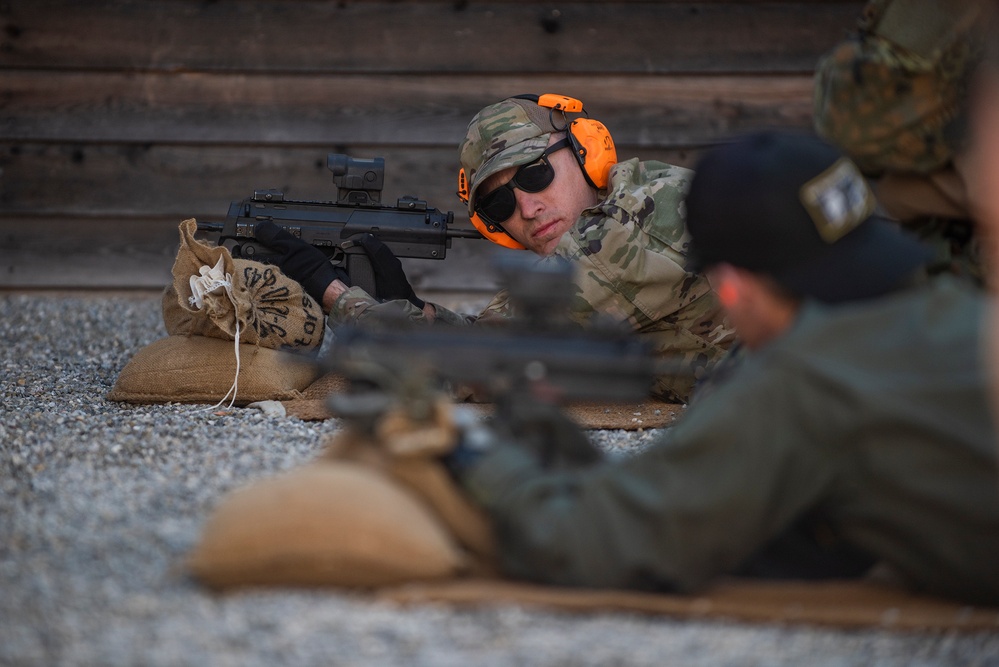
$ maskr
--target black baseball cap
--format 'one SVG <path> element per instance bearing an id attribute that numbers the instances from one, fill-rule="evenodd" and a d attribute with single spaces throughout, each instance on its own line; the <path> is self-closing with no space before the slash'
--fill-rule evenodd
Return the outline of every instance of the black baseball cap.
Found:
<path id="1" fill-rule="evenodd" d="M 767 131 L 748 135 L 710 149 L 698 161 L 686 201 L 687 225 L 692 240 L 688 268 L 698 271 L 717 263 L 727 263 L 770 276 L 797 296 L 809 296 L 825 302 L 839 302 L 880 296 L 898 287 L 931 259 L 930 250 L 894 223 L 875 214 L 876 199 L 858 168 L 836 148 L 811 134 L 780 131 Z"/>

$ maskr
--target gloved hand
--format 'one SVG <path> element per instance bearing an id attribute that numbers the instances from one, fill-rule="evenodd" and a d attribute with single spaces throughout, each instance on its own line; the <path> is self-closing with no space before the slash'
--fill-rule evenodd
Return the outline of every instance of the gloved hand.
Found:
<path id="1" fill-rule="evenodd" d="M 516 443 L 534 454 L 542 468 L 550 471 L 575 469 L 595 464 L 603 458 L 603 454 L 591 442 L 579 425 L 556 406 L 535 398 L 528 393 L 518 393 L 497 402 L 497 410 L 493 420 L 499 438 Z"/>
<path id="2" fill-rule="evenodd" d="M 321 304 L 326 289 L 334 280 L 338 279 L 350 287 L 349 277 L 346 271 L 331 264 L 326 256 L 319 250 L 302 240 L 297 238 L 279 226 L 269 221 L 263 221 L 256 224 L 254 233 L 257 240 L 281 255 L 278 265 L 283 273 L 301 284 L 307 293 Z"/>
<path id="3" fill-rule="evenodd" d="M 587 467 L 601 461 L 604 455 L 591 442 L 579 425 L 556 406 L 525 396 L 518 395 L 499 402 L 495 416 L 487 423 L 480 423 L 474 418 L 459 419 L 460 414 L 456 409 L 454 419 L 458 428 L 459 438 L 454 448 L 442 457 L 442 461 L 456 479 L 461 481 L 469 470 L 476 466 L 483 455 L 497 447 L 504 446 L 520 447 L 533 455 L 540 468 L 547 471 L 566 471 Z"/>
<path id="4" fill-rule="evenodd" d="M 376 283 L 377 298 L 382 301 L 400 299 L 405 299 L 422 310 L 426 302 L 417 297 L 405 274 L 401 262 L 391 251 L 388 247 L 371 234 L 367 233 L 357 238 L 357 242 L 364 250 L 371 261 Z"/>
<path id="5" fill-rule="evenodd" d="M 458 431 L 458 438 L 453 448 L 441 457 L 441 461 L 455 479 L 460 482 L 467 471 L 473 467 L 485 453 L 502 444 L 495 429 L 479 421 L 478 416 L 461 406 L 457 406 L 451 414 Z"/>

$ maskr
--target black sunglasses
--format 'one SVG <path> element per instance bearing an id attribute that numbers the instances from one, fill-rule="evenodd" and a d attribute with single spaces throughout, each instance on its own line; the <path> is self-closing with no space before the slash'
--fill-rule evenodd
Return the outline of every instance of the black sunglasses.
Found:
<path id="1" fill-rule="evenodd" d="M 568 137 L 549 146 L 535 161 L 521 166 L 510 180 L 486 194 L 478 197 L 473 210 L 488 224 L 498 225 L 511 217 L 515 212 L 517 203 L 514 188 L 518 188 L 529 193 L 536 193 L 545 190 L 554 180 L 555 172 L 548 159 L 549 155 L 570 145 Z"/>

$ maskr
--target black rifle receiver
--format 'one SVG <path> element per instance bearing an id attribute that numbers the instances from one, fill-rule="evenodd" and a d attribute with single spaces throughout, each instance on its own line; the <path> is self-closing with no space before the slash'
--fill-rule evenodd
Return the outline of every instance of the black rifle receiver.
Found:
<path id="1" fill-rule="evenodd" d="M 484 238 L 475 229 L 452 229 L 454 214 L 429 207 L 426 202 L 411 196 L 400 197 L 395 206 L 381 204 L 381 194 L 384 182 L 384 158 L 360 159 L 341 154 L 329 154 L 326 160 L 338 192 L 336 202 L 288 200 L 280 190 L 255 190 L 252 196 L 241 201 L 232 201 L 224 222 L 198 222 L 198 231 L 228 248 L 233 256 L 276 264 L 280 256 L 255 239 L 255 225 L 262 221 L 270 221 L 322 251 L 332 263 L 345 269 L 352 283 L 376 297 L 374 273 L 367 254 L 353 239 L 362 234 L 371 233 L 389 248 L 396 257 L 444 260 L 452 238 Z"/>

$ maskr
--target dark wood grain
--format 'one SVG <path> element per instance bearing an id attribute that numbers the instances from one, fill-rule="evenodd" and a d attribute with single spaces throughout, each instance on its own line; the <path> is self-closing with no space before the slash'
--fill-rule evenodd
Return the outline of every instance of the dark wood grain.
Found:
<path id="1" fill-rule="evenodd" d="M 581 98 L 592 116 L 603 120 L 621 145 L 676 146 L 714 141 L 728 133 L 763 126 L 804 126 L 810 123 L 812 111 L 812 76 L 584 77 L 573 76 L 499 77 L 484 80 L 478 77 L 389 76 L 385 77 L 182 74 L 52 73 L 22 71 L 5 74 L 6 101 L 0 114 L 3 136 L 12 139 L 56 141 L 272 144 L 429 144 L 457 146 L 471 117 L 484 106 L 506 96 L 528 92 L 557 92 Z"/>
<path id="2" fill-rule="evenodd" d="M 264 71 L 344 73 L 411 72 L 454 73 L 537 72 L 614 73 L 810 71 L 818 55 L 844 35 L 862 5 L 856 2 L 765 3 L 761 2 L 563 2 L 361 2 L 269 1 L 113 0 L 99 5 L 75 0 L 5 0 L 1 17 L 0 66 L 25 68 L 196 71 Z"/>

